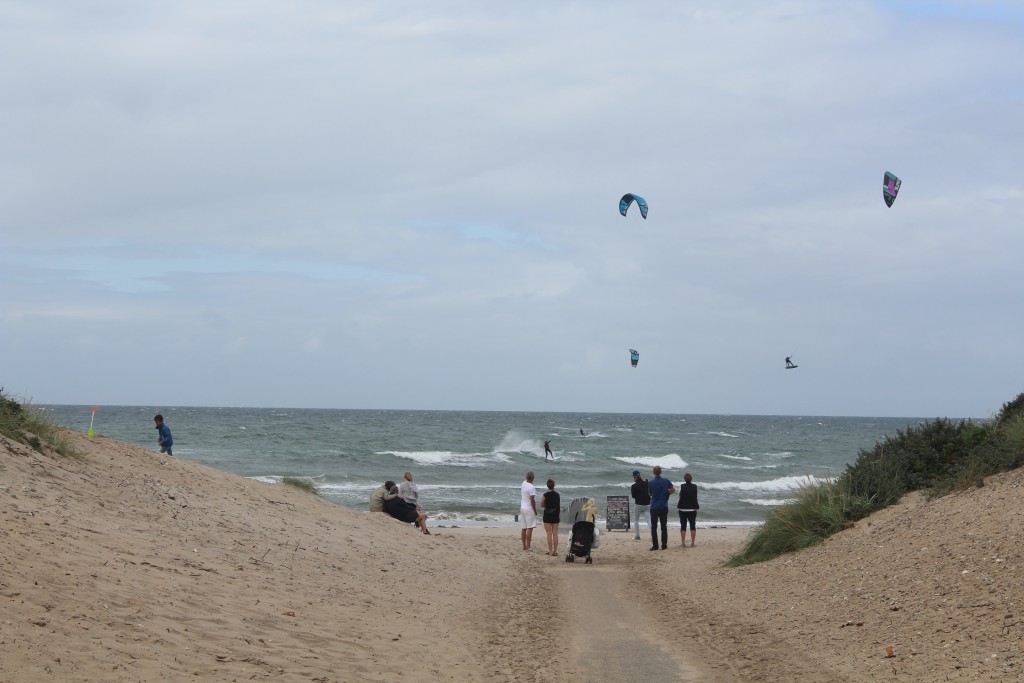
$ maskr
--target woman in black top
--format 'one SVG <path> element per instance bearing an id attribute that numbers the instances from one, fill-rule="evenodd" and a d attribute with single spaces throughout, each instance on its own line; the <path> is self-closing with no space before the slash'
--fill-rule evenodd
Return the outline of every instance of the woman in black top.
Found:
<path id="1" fill-rule="evenodd" d="M 690 530 L 691 547 L 695 546 L 696 527 L 695 526 L 697 509 L 699 509 L 698 496 L 698 487 L 692 483 L 692 476 L 688 471 L 684 476 L 685 483 L 680 486 L 677 506 L 680 518 L 682 547 L 686 548 L 686 529 L 689 524 Z"/>
<path id="2" fill-rule="evenodd" d="M 543 509 L 543 521 L 547 538 L 547 543 L 548 547 L 547 554 L 553 556 L 557 556 L 558 534 L 558 529 L 560 518 L 560 494 L 554 490 L 555 484 L 554 479 L 548 479 L 546 483 L 548 490 L 543 495 L 541 501 L 541 505 Z"/>

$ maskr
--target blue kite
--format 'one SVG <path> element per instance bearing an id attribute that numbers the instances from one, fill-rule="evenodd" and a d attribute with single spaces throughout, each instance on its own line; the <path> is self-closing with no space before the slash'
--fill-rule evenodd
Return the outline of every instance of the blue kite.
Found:
<path id="1" fill-rule="evenodd" d="M 627 193 L 620 199 L 619 210 L 621 215 L 625 217 L 630 204 L 635 201 L 639 207 L 643 219 L 647 219 L 648 209 L 648 205 L 645 199 L 637 195 L 631 193 Z"/>

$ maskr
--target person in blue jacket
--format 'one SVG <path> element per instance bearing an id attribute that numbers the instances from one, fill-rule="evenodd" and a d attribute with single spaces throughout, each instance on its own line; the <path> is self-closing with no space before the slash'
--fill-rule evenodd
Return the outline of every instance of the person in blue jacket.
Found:
<path id="1" fill-rule="evenodd" d="M 667 550 L 667 530 L 668 500 L 670 495 L 676 492 L 671 481 L 661 476 L 662 470 L 661 466 L 655 465 L 652 471 L 655 476 L 647 483 L 651 499 L 650 506 L 650 525 L 652 537 L 652 546 L 650 550 L 654 551 L 659 549 L 658 540 L 658 525 L 661 529 L 661 542 L 660 549 Z"/>
<path id="2" fill-rule="evenodd" d="M 160 452 L 169 455 L 173 455 L 172 450 L 173 441 L 170 429 L 165 423 L 161 414 L 157 414 L 154 419 L 158 433 L 158 442 L 160 446 Z"/>

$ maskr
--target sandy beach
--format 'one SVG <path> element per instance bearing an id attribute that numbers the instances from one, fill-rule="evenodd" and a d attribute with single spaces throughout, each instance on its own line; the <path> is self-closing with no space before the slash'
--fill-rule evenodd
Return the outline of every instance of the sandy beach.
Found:
<path id="1" fill-rule="evenodd" d="M 1024 574 L 1021 570 L 1021 537 L 1024 532 L 1024 471 L 991 478 L 984 487 L 928 502 L 916 495 L 810 550 L 754 566 L 726 570 L 719 563 L 742 543 L 746 529 L 700 529 L 697 547 L 682 549 L 675 529 L 667 551 L 650 552 L 628 532 L 606 533 L 591 566 L 545 555 L 543 528 L 535 530 L 535 553 L 522 552 L 517 528 L 435 528 L 430 537 L 385 516 L 340 507 L 292 487 L 260 483 L 98 436 L 72 435 L 85 457 L 76 460 L 39 452 L 0 437 L 0 681 L 561 681 L 1002 681 L 1023 679 Z"/>

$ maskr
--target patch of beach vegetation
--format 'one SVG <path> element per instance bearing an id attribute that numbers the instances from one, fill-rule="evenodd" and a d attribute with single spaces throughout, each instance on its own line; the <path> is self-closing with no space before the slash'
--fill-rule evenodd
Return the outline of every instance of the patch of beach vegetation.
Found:
<path id="1" fill-rule="evenodd" d="M 297 488 L 313 495 L 320 496 L 320 493 L 314 482 L 309 479 L 289 476 L 284 476 L 281 483 L 290 486 Z"/>
<path id="2" fill-rule="evenodd" d="M 899 431 L 868 450 L 861 449 L 855 462 L 833 481 L 811 482 L 799 489 L 795 500 L 772 510 L 763 525 L 753 532 L 744 548 L 726 561 L 726 566 L 738 566 L 767 560 L 818 544 L 829 536 L 850 526 L 874 512 L 896 503 L 907 493 L 921 490 L 928 498 L 983 485 L 985 477 L 1024 465 L 1024 397 L 1023 393 L 1003 405 L 994 420 L 982 423 L 966 420 L 957 421 L 941 418 Z"/>
<path id="3" fill-rule="evenodd" d="M 44 445 L 63 456 L 70 457 L 81 457 L 81 455 L 58 425 L 46 418 L 43 411 L 34 407 L 28 402 L 23 403 L 4 394 L 0 387 L 0 434 L 31 447 L 37 451 L 42 452 Z"/>

